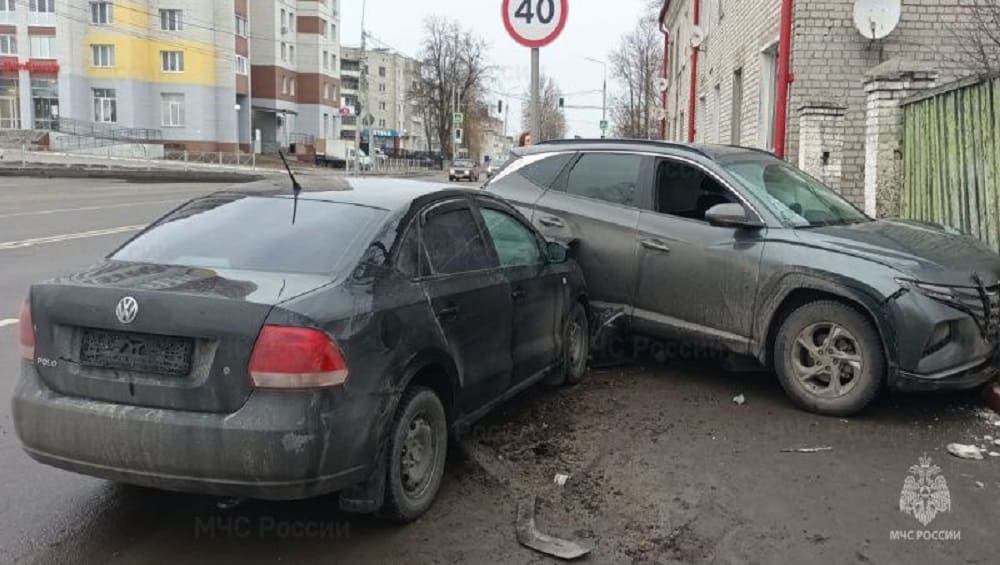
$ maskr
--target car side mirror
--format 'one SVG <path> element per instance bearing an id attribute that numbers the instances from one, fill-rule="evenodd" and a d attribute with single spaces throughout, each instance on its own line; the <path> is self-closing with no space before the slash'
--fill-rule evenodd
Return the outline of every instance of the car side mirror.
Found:
<path id="1" fill-rule="evenodd" d="M 551 242 L 547 242 L 547 248 L 548 262 L 555 264 L 565 263 L 568 259 L 569 255 L 569 248 L 562 243 L 550 241 Z"/>
<path id="2" fill-rule="evenodd" d="M 743 228 L 755 229 L 763 227 L 760 223 L 755 220 L 750 219 L 743 205 L 736 203 L 722 203 L 714 206 L 707 211 L 705 215 L 706 220 L 712 225 L 720 227 Z"/>

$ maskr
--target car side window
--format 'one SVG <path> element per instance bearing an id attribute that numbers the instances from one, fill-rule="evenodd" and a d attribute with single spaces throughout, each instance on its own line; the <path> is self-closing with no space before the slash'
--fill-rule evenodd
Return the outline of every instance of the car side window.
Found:
<path id="1" fill-rule="evenodd" d="M 550 156 L 540 159 L 519 169 L 519 174 L 537 186 L 544 189 L 549 188 L 574 155 L 570 153 L 564 153 Z"/>
<path id="2" fill-rule="evenodd" d="M 430 269 L 433 274 L 454 274 L 488 269 L 497 266 L 492 254 L 488 253 L 485 242 L 470 208 L 460 207 L 431 212 L 427 217 L 421 231 L 423 248 L 426 253 Z"/>
<path id="3" fill-rule="evenodd" d="M 637 188 L 642 167 L 643 157 L 639 155 L 608 153 L 587 153 L 582 155 L 569 174 L 566 189 L 567 193 L 632 207 L 635 203 Z"/>
<path id="4" fill-rule="evenodd" d="M 663 160 L 658 164 L 656 182 L 656 210 L 661 213 L 705 222 L 705 216 L 709 209 L 719 204 L 739 202 L 728 190 L 700 168 L 677 161 Z"/>
<path id="5" fill-rule="evenodd" d="M 526 266 L 541 264 L 542 256 L 537 239 L 534 233 L 521 222 L 509 214 L 494 209 L 482 208 L 483 219 L 495 247 L 501 266 L 505 267 Z"/>

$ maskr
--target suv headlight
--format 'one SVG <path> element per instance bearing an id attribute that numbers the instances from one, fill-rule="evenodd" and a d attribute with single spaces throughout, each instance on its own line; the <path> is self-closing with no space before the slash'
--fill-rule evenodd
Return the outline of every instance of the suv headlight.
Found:
<path id="1" fill-rule="evenodd" d="M 957 299 L 952 287 L 919 282 L 906 279 L 895 279 L 903 287 L 918 291 L 930 298 L 943 301 L 956 301 Z"/>

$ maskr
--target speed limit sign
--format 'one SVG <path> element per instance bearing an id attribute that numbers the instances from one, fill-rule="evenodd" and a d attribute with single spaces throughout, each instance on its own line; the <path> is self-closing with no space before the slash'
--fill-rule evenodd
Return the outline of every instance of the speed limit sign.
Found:
<path id="1" fill-rule="evenodd" d="M 533 48 L 538 48 L 546 46 L 557 38 L 565 26 L 568 13 L 568 0 L 503 0 L 502 5 L 503 18 L 505 27 L 514 40 L 526 47 Z"/>

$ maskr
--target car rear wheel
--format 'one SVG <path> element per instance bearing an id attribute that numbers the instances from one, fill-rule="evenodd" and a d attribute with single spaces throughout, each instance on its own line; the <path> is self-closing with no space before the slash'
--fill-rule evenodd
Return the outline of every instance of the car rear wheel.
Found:
<path id="1" fill-rule="evenodd" d="M 429 509 L 438 491 L 444 471 L 448 440 L 447 422 L 443 405 L 437 395 L 430 389 L 423 387 L 415 387 L 407 390 L 400 402 L 389 437 L 389 461 L 385 501 L 379 513 L 382 517 L 401 522 L 408 522 L 417 518 Z"/>
<path id="2" fill-rule="evenodd" d="M 774 349 L 774 362 L 779 381 L 791 400 L 801 408 L 824 415 L 843 416 L 855 414 L 867 406 L 877 395 L 882 385 L 885 368 L 885 357 L 877 331 L 860 312 L 844 304 L 831 301 L 822 301 L 805 305 L 794 311 L 783 323 L 776 338 Z"/>

